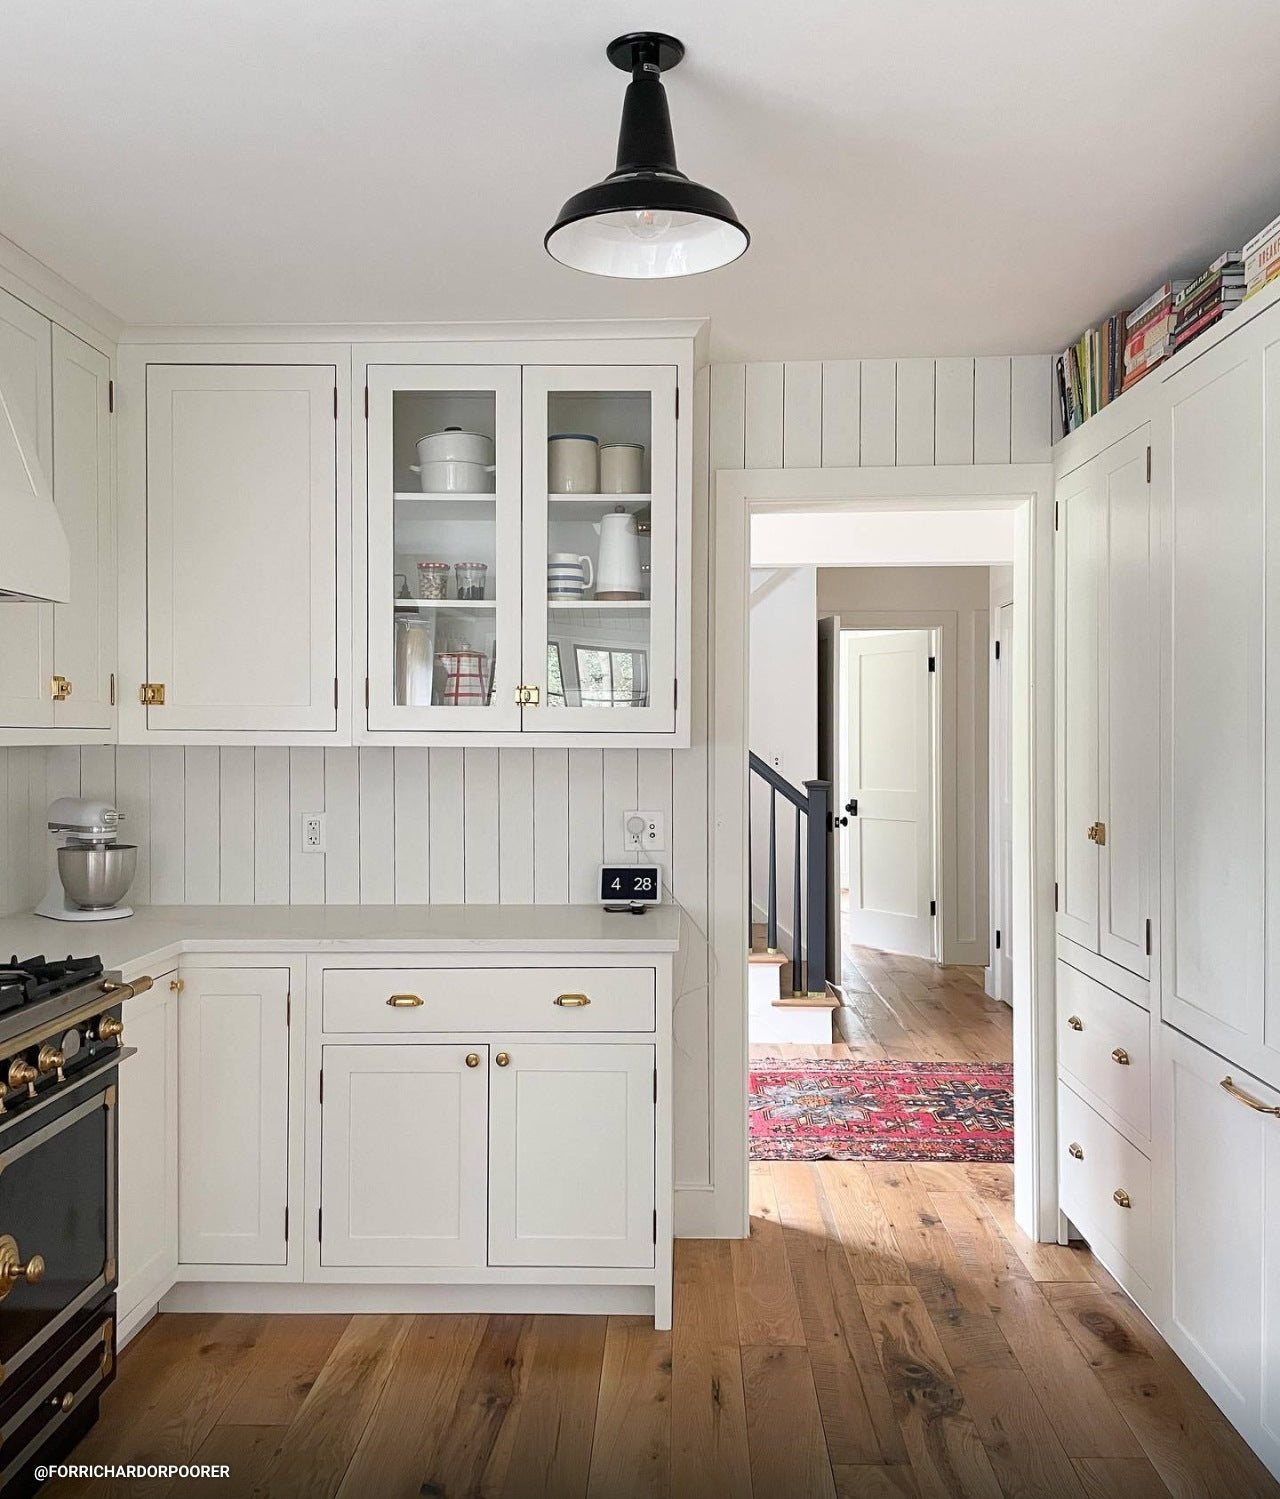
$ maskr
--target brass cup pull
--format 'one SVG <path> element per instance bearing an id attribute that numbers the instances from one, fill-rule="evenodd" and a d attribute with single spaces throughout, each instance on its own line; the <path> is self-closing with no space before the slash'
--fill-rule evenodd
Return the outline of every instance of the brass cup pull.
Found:
<path id="1" fill-rule="evenodd" d="M 465 1056 L 465 1063 L 468 1068 L 475 1068 L 479 1066 L 480 1060 L 478 1053 L 470 1052 Z"/>
<path id="2" fill-rule="evenodd" d="M 1252 1110 L 1275 1117 L 1280 1118 L 1280 1106 L 1268 1105 L 1235 1085 L 1230 1075 L 1220 1081 L 1220 1087 L 1232 1097 L 1244 1104 Z"/>
<path id="3" fill-rule="evenodd" d="M 1084 1027 L 1081 1018 L 1075 1015 L 1072 1015 L 1067 1018 L 1067 1025 L 1074 1031 L 1079 1032 L 1083 1031 Z"/>
<path id="4" fill-rule="evenodd" d="M 497 1053 L 495 1058 L 496 1064 L 500 1067 L 505 1067 L 509 1065 L 511 1059 L 508 1053 L 504 1051 Z"/>
<path id="5" fill-rule="evenodd" d="M 1084 1158 L 1084 1153 L 1082 1148 L 1077 1142 L 1071 1142 L 1068 1147 L 1068 1152 L 1072 1158 L 1082 1161 Z"/>
<path id="6" fill-rule="evenodd" d="M 1130 1057 L 1127 1051 L 1121 1047 L 1117 1047 L 1112 1050 L 1111 1055 L 1112 1059 L 1118 1064 L 1124 1066 L 1130 1065 Z"/>
<path id="7" fill-rule="evenodd" d="M 556 1006 L 567 1007 L 584 1007 L 590 1004 L 591 1000 L 587 995 L 578 993 L 567 993 L 557 996 L 553 1002 Z"/>
<path id="8" fill-rule="evenodd" d="M 416 994 L 400 993 L 391 995 L 386 1002 L 388 1006 L 396 1008 L 414 1008 L 422 1006 L 424 1002 L 422 998 Z"/>
<path id="9" fill-rule="evenodd" d="M 43 1278 L 46 1266 L 43 1257 L 36 1253 L 23 1265 L 16 1241 L 9 1235 L 0 1235 L 0 1300 L 7 1296 L 21 1280 L 32 1286 Z"/>
<path id="10" fill-rule="evenodd" d="M 1122 1208 L 1128 1209 L 1132 1207 L 1131 1199 L 1128 1193 L 1122 1188 L 1117 1188 L 1113 1194 L 1113 1199 L 1116 1204 Z"/>

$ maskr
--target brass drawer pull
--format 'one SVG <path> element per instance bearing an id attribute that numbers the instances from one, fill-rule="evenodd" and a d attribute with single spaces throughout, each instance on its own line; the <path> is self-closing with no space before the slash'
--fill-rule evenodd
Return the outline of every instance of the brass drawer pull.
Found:
<path id="1" fill-rule="evenodd" d="M 1077 1032 L 1083 1031 L 1084 1027 L 1083 1022 L 1079 1016 L 1072 1015 L 1067 1018 L 1067 1023 L 1070 1029 Z"/>
<path id="2" fill-rule="evenodd" d="M 1280 1119 L 1280 1106 L 1268 1105 L 1241 1089 L 1233 1083 L 1232 1079 L 1229 1075 L 1220 1082 L 1220 1086 L 1231 1096 L 1244 1104 L 1251 1109 Z"/>
<path id="3" fill-rule="evenodd" d="M 1077 1142 L 1071 1142 L 1068 1147 L 1068 1151 L 1072 1158 L 1081 1161 L 1084 1159 L 1084 1153 L 1082 1148 Z"/>
<path id="4" fill-rule="evenodd" d="M 401 993 L 391 995 L 386 1002 L 388 1006 L 396 1008 L 413 1008 L 422 1006 L 424 1002 L 420 996 L 413 994 Z"/>
<path id="5" fill-rule="evenodd" d="M 475 1068 L 479 1066 L 480 1058 L 478 1054 L 474 1052 L 469 1052 L 465 1058 L 465 1063 L 468 1068 Z"/>
<path id="6" fill-rule="evenodd" d="M 578 993 L 567 993 L 557 996 L 553 1003 L 558 1006 L 565 1007 L 584 1007 L 590 1004 L 591 1000 L 587 995 Z"/>
<path id="7" fill-rule="evenodd" d="M 1112 1059 L 1118 1064 L 1124 1066 L 1130 1066 L 1130 1057 L 1127 1051 L 1121 1047 L 1117 1047 L 1112 1050 L 1111 1055 Z"/>
<path id="8" fill-rule="evenodd" d="M 1116 1204 L 1122 1208 L 1129 1209 L 1132 1207 L 1132 1202 L 1128 1193 L 1122 1188 L 1117 1188 L 1113 1194 L 1113 1199 Z"/>
<path id="9" fill-rule="evenodd" d="M 509 1065 L 511 1059 L 508 1053 L 502 1051 L 496 1054 L 495 1060 L 498 1067 L 505 1067 Z"/>

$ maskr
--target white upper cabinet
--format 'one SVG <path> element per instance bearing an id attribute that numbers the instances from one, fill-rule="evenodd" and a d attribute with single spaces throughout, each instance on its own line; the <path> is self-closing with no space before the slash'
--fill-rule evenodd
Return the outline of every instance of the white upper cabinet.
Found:
<path id="1" fill-rule="evenodd" d="M 1057 760 L 1058 931 L 1063 936 L 1144 978 L 1150 978 L 1150 922 L 1154 915 L 1158 796 L 1156 776 L 1158 682 L 1152 599 L 1152 519 L 1148 462 L 1150 430 L 1144 426 L 1068 474 L 1058 486 L 1057 576 L 1056 587 L 1058 625 Z"/>
<path id="2" fill-rule="evenodd" d="M 124 686 L 137 703 L 141 684 L 150 684 L 145 728 L 177 736 L 210 732 L 234 735 L 333 733 L 339 714 L 338 587 L 338 368 L 328 364 L 151 363 L 146 370 L 145 494 L 146 608 L 144 677 Z M 136 477 L 129 502 L 141 503 Z"/>
<path id="3" fill-rule="evenodd" d="M 53 606 L 49 604 L 4 602 L 0 608 L 0 728 L 49 728 L 55 719 L 51 682 L 53 671 Z M 36 454 L 47 475 L 52 472 L 53 446 L 52 413 L 52 326 L 49 320 L 8 293 L 0 289 L 0 380 L 29 432 L 34 434 Z"/>
<path id="4" fill-rule="evenodd" d="M 71 600 L 54 606 L 54 655 L 53 722 L 56 728 L 108 731 L 113 727 L 116 612 L 115 542 L 112 497 L 112 450 L 110 404 L 111 366 L 108 357 L 56 325 L 53 329 L 52 399 L 53 407 L 53 495 L 68 538 L 71 569 Z"/>

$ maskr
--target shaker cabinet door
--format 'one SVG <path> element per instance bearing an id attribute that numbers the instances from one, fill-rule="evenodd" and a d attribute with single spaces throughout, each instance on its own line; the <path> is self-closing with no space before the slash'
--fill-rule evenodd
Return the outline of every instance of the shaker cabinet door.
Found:
<path id="1" fill-rule="evenodd" d="M 486 1204 L 485 1200 L 489 1054 L 487 1046 L 373 1044 L 324 1046 L 321 1140 L 321 1264 L 326 1267 L 381 1267 L 482 1266 L 485 1262 Z"/>
<path id="2" fill-rule="evenodd" d="M 337 369 L 328 365 L 151 365 L 147 373 L 147 681 L 164 686 L 164 704 L 147 707 L 148 729 L 177 731 L 332 731 L 337 723 Z"/>
<path id="3" fill-rule="evenodd" d="M 642 1044 L 540 1043 L 492 1043 L 489 1193 L 489 1264 L 497 1266 L 651 1267 L 654 1263 L 655 1150 L 654 1047 Z"/>
<path id="4" fill-rule="evenodd" d="M 286 1225 L 288 1194 L 289 1076 L 289 969 L 209 968 L 183 968 L 184 988 L 179 999 L 179 1258 L 183 1264 L 282 1265 L 287 1261 Z"/>

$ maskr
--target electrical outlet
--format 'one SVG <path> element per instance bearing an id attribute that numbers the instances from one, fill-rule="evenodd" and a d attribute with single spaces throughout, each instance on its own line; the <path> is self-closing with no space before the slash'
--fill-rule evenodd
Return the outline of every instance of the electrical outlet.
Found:
<path id="1" fill-rule="evenodd" d="M 623 846 L 630 851 L 661 851 L 665 849 L 665 815 L 650 811 L 628 811 L 623 814 Z"/>
<path id="2" fill-rule="evenodd" d="M 769 762 L 774 769 L 781 772 L 783 765 L 783 756 L 781 752 L 775 752 L 770 755 Z"/>
<path id="3" fill-rule="evenodd" d="M 325 816 L 322 812 L 313 814 L 304 814 L 302 821 L 302 848 L 303 852 L 322 853 L 326 851 L 326 827 Z"/>

